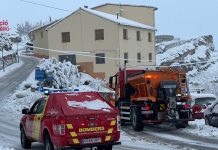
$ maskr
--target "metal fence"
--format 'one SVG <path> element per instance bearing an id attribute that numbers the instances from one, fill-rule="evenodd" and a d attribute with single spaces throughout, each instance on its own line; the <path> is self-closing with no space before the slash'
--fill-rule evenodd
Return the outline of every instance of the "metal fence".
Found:
<path id="1" fill-rule="evenodd" d="M 3 57 L 3 59 L 1 56 L 0 61 L 0 70 L 2 70 L 2 69 L 7 67 L 17 62 L 17 55 L 18 54 L 14 53 L 9 55 Z"/>

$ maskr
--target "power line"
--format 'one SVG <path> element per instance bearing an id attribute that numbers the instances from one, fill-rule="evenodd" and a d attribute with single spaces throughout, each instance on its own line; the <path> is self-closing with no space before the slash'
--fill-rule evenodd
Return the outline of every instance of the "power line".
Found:
<path id="1" fill-rule="evenodd" d="M 93 55 L 89 55 L 87 54 L 91 52 L 72 51 L 70 52 L 71 51 L 66 51 L 54 49 L 40 48 L 42 47 L 28 46 L 23 44 L 19 44 L 19 45 L 24 46 L 31 48 L 40 49 L 40 50 L 49 51 L 58 52 L 66 54 L 72 54 L 80 56 L 95 58 L 102 58 L 112 60 L 119 60 L 126 61 L 124 60 L 133 61 L 138 61 L 138 59 L 128 59 L 112 57 L 105 57 Z M 183 66 L 188 65 L 186 66 L 192 65 L 203 64 L 207 63 L 211 63 L 218 62 L 218 58 L 217 60 L 211 61 L 198 61 L 191 63 L 182 63 L 168 66 L 159 66 L 161 65 L 151 66 L 150 64 L 150 67 L 176 67 Z M 141 62 L 153 62 L 156 60 L 141 60 Z M 137 67 L 144 67 L 146 66 L 140 65 L 130 65 L 128 66 Z M 176 62 L 178 63 L 178 61 L 174 61 Z"/>
<path id="2" fill-rule="evenodd" d="M 20 0 L 20 1 L 32 4 L 45 7 L 54 9 L 68 12 L 72 12 L 72 11 L 64 9 L 51 6 L 39 3 L 27 1 L 25 0 Z"/>
<path id="3" fill-rule="evenodd" d="M 23 44 L 19 44 L 19 45 L 26 46 L 26 47 L 38 49 L 46 51 L 60 52 L 66 54 L 72 54 L 80 56 L 88 57 L 97 58 L 101 58 L 113 60 L 119 60 L 126 61 L 124 60 L 133 61 L 138 61 L 138 59 L 127 59 L 121 58 L 109 57 L 105 57 L 93 55 L 88 55 L 86 54 L 91 52 L 83 52 L 77 51 L 73 51 L 69 52 L 71 51 L 66 51 L 54 49 L 40 48 L 42 47 L 28 46 Z M 142 60 L 140 61 L 147 62 L 152 62 L 156 60 Z"/>

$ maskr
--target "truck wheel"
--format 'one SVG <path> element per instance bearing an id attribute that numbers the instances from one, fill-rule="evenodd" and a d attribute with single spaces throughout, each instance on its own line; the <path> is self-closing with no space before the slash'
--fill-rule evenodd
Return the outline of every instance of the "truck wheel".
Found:
<path id="1" fill-rule="evenodd" d="M 175 125 L 177 129 L 182 128 L 186 128 L 187 126 L 188 125 L 183 122 L 179 122 L 181 123 L 176 123 Z"/>
<path id="2" fill-rule="evenodd" d="M 209 118 L 206 116 L 205 119 L 205 125 L 209 125 L 210 126 L 211 125 L 210 122 Z"/>
<path id="3" fill-rule="evenodd" d="M 55 150 L 54 147 L 54 146 L 51 140 L 49 135 L 47 135 L 45 136 L 44 145 L 44 150 Z"/>
<path id="4" fill-rule="evenodd" d="M 134 130 L 137 131 L 142 131 L 144 127 L 143 119 L 142 119 L 140 110 L 136 107 L 132 108 L 132 112 L 131 110 L 132 115 L 131 120 L 132 118 L 132 125 Z"/>
<path id="5" fill-rule="evenodd" d="M 112 145 L 108 146 L 99 146 L 98 145 L 97 150 L 112 150 Z"/>
<path id="6" fill-rule="evenodd" d="M 21 144 L 24 149 L 30 149 L 31 147 L 31 142 L 26 136 L 25 132 L 23 128 L 21 128 L 21 133 L 20 137 L 21 141 Z"/>

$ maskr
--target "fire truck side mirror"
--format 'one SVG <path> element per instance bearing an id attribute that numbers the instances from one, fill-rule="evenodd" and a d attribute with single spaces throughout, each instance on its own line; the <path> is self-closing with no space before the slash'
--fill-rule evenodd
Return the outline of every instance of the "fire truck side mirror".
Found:
<path id="1" fill-rule="evenodd" d="M 28 108 L 24 108 L 22 111 L 22 114 L 29 114 L 29 109 Z"/>
<path id="2" fill-rule="evenodd" d="M 112 88 L 113 88 L 113 79 L 112 75 L 109 79 L 109 87 Z"/>

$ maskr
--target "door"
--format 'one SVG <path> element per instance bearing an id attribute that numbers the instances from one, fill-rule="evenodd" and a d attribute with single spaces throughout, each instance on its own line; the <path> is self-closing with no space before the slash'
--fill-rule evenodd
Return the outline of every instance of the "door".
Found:
<path id="1" fill-rule="evenodd" d="M 214 126 L 218 126 L 218 104 L 217 104 L 213 107 L 212 111 L 211 120 L 211 124 Z"/>
<path id="2" fill-rule="evenodd" d="M 30 111 L 28 115 L 27 116 L 26 123 L 25 121 L 26 130 L 26 134 L 28 137 L 32 137 L 33 127 L 33 125 L 35 114 L 36 111 L 39 103 L 39 101 L 36 101 L 32 106 L 30 109 Z"/>
<path id="3" fill-rule="evenodd" d="M 33 121 L 33 127 L 32 138 L 36 139 L 37 140 L 41 139 L 40 138 L 41 125 L 41 121 L 44 113 L 44 110 L 46 102 L 44 99 L 41 99 L 38 104 L 37 107 L 37 108 L 34 113 L 35 113 L 35 115 Z"/>

